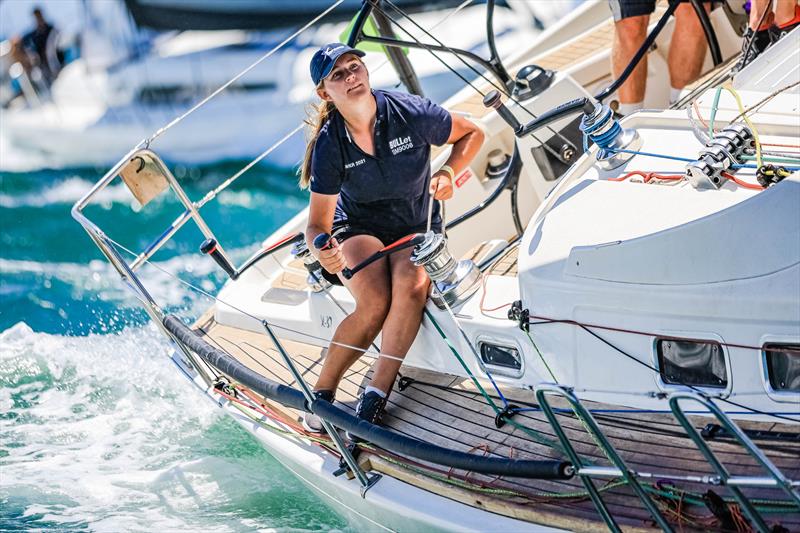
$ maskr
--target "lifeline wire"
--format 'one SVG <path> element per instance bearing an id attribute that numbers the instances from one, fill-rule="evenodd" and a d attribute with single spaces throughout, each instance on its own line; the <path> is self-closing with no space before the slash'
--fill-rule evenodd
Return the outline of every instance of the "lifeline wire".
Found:
<path id="1" fill-rule="evenodd" d="M 308 338 L 321 341 L 351 349 L 371 355 L 376 358 L 382 357 L 402 362 L 405 358 L 381 352 L 372 352 L 368 349 L 336 341 L 273 323 L 268 323 L 272 327 Z M 145 262 L 165 274 L 173 278 L 180 283 L 210 299 L 223 304 L 261 323 L 262 319 L 240 308 L 217 297 L 183 279 L 148 259 Z M 106 235 L 104 238 L 120 249 L 137 258 L 137 254 Z"/>
<path id="2" fill-rule="evenodd" d="M 304 125 L 304 121 L 294 129 L 264 151 L 244 167 L 223 182 L 213 190 L 206 194 L 198 203 L 196 207 L 198 209 L 202 208 L 206 203 L 213 199 L 223 190 L 249 170 L 273 151 L 302 129 Z M 436 28 L 448 20 L 472 2 L 474 0 L 466 0 L 443 18 L 434 24 L 431 29 Z M 386 59 L 372 70 L 374 73 L 390 62 Z"/>
<path id="3" fill-rule="evenodd" d="M 419 29 L 439 45 L 447 50 L 457 58 L 461 63 L 491 86 L 501 92 L 505 93 L 506 89 L 497 85 L 494 81 L 485 76 L 482 71 L 478 70 L 462 58 L 450 47 L 446 45 L 429 32 L 422 27 L 408 15 L 393 3 L 389 0 L 383 0 L 397 13 Z M 399 28 L 427 50 L 430 54 L 461 80 L 479 94 L 485 97 L 484 93 L 441 58 L 431 49 L 429 45 L 413 37 L 410 32 L 395 20 L 390 18 L 383 9 L 375 5 L 374 8 L 389 18 Z M 549 126 L 545 126 L 548 130 L 563 141 L 574 150 L 575 148 L 574 144 L 562 134 Z M 546 149 L 558 158 L 562 157 L 555 150 L 537 137 L 533 133 L 529 134 Z M 537 119 L 536 115 L 524 106 L 511 95 L 508 95 L 508 99 L 519 105 L 521 109 L 534 119 Z"/>
<path id="4" fill-rule="evenodd" d="M 158 137 L 193 113 L 238 80 L 295 38 L 328 14 L 334 9 L 344 2 L 344 0 L 337 0 L 336 2 L 272 49 L 254 62 L 187 111 L 174 119 L 169 123 L 158 130 L 144 142 L 147 146 Z"/>
<path id="5" fill-rule="evenodd" d="M 165 274 L 191 289 L 215 301 L 226 305 L 248 317 L 261 322 L 262 319 L 253 315 L 248 312 L 217 297 L 183 279 L 148 259 L 145 262 Z M 383 357 L 404 362 L 404 358 L 380 352 L 375 353 L 363 348 L 331 340 L 301 331 L 276 324 L 270 323 L 272 327 L 312 339 L 334 344 L 361 352 L 365 354 L 373 355 L 376 358 Z M 764 412 L 719 397 L 707 395 L 703 390 L 699 392 L 706 397 L 718 399 L 754 413 L 759 414 L 783 418 L 776 414 Z M 139 257 L 136 253 L 104 234 L 103 238 L 117 247 L 134 257 Z M 458 356 L 457 352 L 441 330 L 433 317 L 426 308 L 424 311 L 445 340 L 452 351 Z M 472 378 L 495 410 L 499 410 L 482 388 L 463 361 L 459 358 L 462 365 Z M 623 352 L 623 354 L 631 358 L 640 364 L 644 365 L 653 370 L 653 368 L 627 353 Z M 581 327 L 619 351 L 620 350 L 583 326 L 579 324 Z M 552 320 L 546 320 L 542 321 L 532 321 L 531 324 L 542 324 L 559 322 Z M 512 420 L 507 421 L 527 432 L 532 430 L 516 423 Z M 508 405 L 509 404 L 498 388 L 499 397 Z M 581 391 L 588 392 L 604 392 L 602 391 L 595 391 L 588 389 L 581 389 Z M 796 419 L 785 418 L 795 423 Z M 468 342 L 474 353 L 474 347 Z M 495 387 L 497 389 L 496 383 L 492 380 Z M 455 317 L 450 310 L 452 316 L 455 321 Z M 653 396 L 649 392 L 647 395 Z M 573 390 L 577 392 L 578 388 Z M 464 336 L 463 329 L 461 331 Z"/>

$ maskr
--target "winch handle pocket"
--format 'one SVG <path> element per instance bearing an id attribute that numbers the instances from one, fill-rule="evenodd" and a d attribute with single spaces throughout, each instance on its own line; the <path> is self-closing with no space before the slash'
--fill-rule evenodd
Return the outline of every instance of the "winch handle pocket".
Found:
<path id="1" fill-rule="evenodd" d="M 351 269 L 346 268 L 342 271 L 342 275 L 347 279 L 351 279 L 355 274 L 367 266 L 381 258 L 389 255 L 395 252 L 415 246 L 425 241 L 425 234 L 421 233 L 415 233 L 402 238 L 384 247 Z M 316 247 L 316 238 L 315 245 Z"/>

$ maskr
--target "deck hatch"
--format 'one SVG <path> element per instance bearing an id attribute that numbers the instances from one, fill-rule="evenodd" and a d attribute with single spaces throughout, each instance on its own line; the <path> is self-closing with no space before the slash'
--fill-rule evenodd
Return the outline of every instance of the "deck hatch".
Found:
<path id="1" fill-rule="evenodd" d="M 768 344 L 764 346 L 769 384 L 772 390 L 778 392 L 800 392 L 800 349 L 800 345 L 778 344 Z"/>
<path id="2" fill-rule="evenodd" d="M 672 339 L 657 339 L 656 344 L 660 375 L 664 383 L 669 384 L 699 386 L 717 388 L 726 388 L 728 383 L 724 352 L 719 343 L 708 341 L 680 341 Z"/>

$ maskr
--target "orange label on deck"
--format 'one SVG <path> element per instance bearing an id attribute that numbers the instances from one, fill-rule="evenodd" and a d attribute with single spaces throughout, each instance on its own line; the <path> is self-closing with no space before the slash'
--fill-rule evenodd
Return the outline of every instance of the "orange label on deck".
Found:
<path id="1" fill-rule="evenodd" d="M 455 184 L 457 188 L 462 187 L 464 183 L 465 183 L 474 175 L 468 167 L 461 173 L 456 177 Z"/>

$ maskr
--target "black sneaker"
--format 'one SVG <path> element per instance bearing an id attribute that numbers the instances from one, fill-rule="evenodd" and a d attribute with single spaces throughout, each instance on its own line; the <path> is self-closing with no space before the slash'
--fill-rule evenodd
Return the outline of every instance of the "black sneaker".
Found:
<path id="1" fill-rule="evenodd" d="M 748 27 L 743 36 L 741 56 L 732 70 L 733 73 L 737 73 L 756 58 L 771 45 L 770 30 L 764 30 L 754 31 Z"/>
<path id="2" fill-rule="evenodd" d="M 320 417 L 311 413 L 304 413 L 302 420 L 302 425 L 305 430 L 311 433 L 321 433 L 325 431 Z M 328 390 L 313 391 L 313 393 L 316 399 L 322 399 L 332 403 L 335 395 L 334 391 Z"/>
<path id="3" fill-rule="evenodd" d="M 369 393 L 362 394 L 356 408 L 356 416 L 360 419 L 367 421 L 373 424 L 380 424 L 381 419 L 387 400 L 374 391 L 367 392 Z M 347 437 L 354 442 L 360 442 L 364 440 L 348 432 Z"/>
<path id="4" fill-rule="evenodd" d="M 794 23 L 782 28 L 772 24 L 768 30 L 771 42 L 773 44 L 777 42 L 788 34 L 798 26 L 800 22 L 796 22 Z"/>

